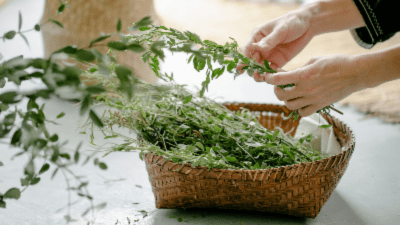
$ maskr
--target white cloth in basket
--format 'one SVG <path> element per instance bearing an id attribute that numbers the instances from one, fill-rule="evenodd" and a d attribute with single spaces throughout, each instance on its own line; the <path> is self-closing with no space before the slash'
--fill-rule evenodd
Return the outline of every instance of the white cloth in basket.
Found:
<path id="1" fill-rule="evenodd" d="M 299 139 L 304 137 L 311 133 L 316 137 L 311 140 L 311 145 L 313 149 L 327 154 L 331 156 L 338 154 L 342 152 L 342 150 L 334 134 L 332 127 L 326 128 L 320 128 L 319 125 L 327 125 L 329 124 L 323 117 L 316 113 L 309 116 L 301 118 L 300 122 L 295 134 L 294 138 Z"/>

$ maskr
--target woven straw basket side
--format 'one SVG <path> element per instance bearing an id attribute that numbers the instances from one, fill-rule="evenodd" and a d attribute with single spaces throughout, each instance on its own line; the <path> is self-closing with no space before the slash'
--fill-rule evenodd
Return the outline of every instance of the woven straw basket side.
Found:
<path id="1" fill-rule="evenodd" d="M 337 119 L 325 116 L 324 117 L 332 126 L 340 145 L 346 149 L 340 154 L 321 160 L 309 163 L 304 163 L 271 169 L 257 170 L 240 170 L 210 169 L 198 166 L 194 168 L 189 164 L 182 165 L 174 163 L 170 160 L 166 161 L 164 157 L 150 154 L 145 155 L 146 166 L 155 198 L 157 208 L 213 208 L 272 212 L 290 215 L 315 218 L 323 205 L 328 199 L 346 170 L 355 146 L 355 140 L 351 130 L 343 123 Z M 261 115 L 260 123 L 269 130 L 277 126 L 281 127 L 284 131 L 293 135 L 299 123 L 298 121 L 288 120 L 283 120 L 283 116 L 287 116 L 291 112 L 286 107 L 278 105 L 256 104 L 224 104 L 227 108 L 233 111 L 240 110 L 241 106 Z"/>

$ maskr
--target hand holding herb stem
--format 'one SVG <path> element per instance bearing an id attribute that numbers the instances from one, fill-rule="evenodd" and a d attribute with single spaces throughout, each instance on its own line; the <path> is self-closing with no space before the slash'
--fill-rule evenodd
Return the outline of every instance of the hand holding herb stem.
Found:
<path id="1" fill-rule="evenodd" d="M 283 16 L 255 28 L 252 34 L 243 48 L 244 56 L 253 57 L 256 61 L 261 62 L 267 60 L 271 63 L 271 67 L 275 70 L 282 67 L 299 53 L 311 40 L 315 36 L 320 34 L 365 26 L 362 17 L 353 1 L 349 0 L 328 0 L 305 5 Z M 252 75 L 256 81 L 264 81 L 277 86 L 294 83 L 295 87 L 285 92 L 280 88 L 275 87 L 275 92 L 279 100 L 283 100 L 288 108 L 294 110 L 298 109 L 300 116 L 307 116 L 322 108 L 324 112 L 332 108 L 326 106 L 345 97 L 351 93 L 358 90 L 363 87 L 357 84 L 359 79 L 353 73 L 354 68 L 351 65 L 352 58 L 347 56 L 332 57 L 331 60 L 313 59 L 303 67 L 295 71 L 282 73 L 266 74 L 256 72 Z M 237 68 L 241 69 L 242 65 Z"/>
<path id="2" fill-rule="evenodd" d="M 233 73 L 237 76 L 241 72 L 246 71 L 250 76 L 254 73 L 260 74 L 269 73 L 277 73 L 271 67 L 268 61 L 264 60 L 260 62 L 259 58 L 255 58 L 247 57 L 240 53 L 237 42 L 232 38 L 233 42 L 220 45 L 214 42 L 207 40 L 202 41 L 199 36 L 189 31 L 181 32 L 172 28 L 167 28 L 163 26 L 157 26 L 148 24 L 139 28 L 143 33 L 129 36 L 130 42 L 149 46 L 149 50 L 142 55 L 142 59 L 147 62 L 157 76 L 165 80 L 172 80 L 171 76 L 160 74 L 159 59 L 163 60 L 164 56 L 163 49 L 167 49 L 173 52 L 185 52 L 192 55 L 189 58 L 188 63 L 193 62 L 194 67 L 198 72 L 206 68 L 206 79 L 202 84 L 202 88 L 199 96 L 203 96 L 205 91 L 208 90 L 208 85 L 212 79 L 216 79 L 226 71 Z M 329 112 L 332 107 L 328 106 L 320 110 L 329 115 Z M 290 115 L 296 120 L 298 116 L 297 109 Z M 291 82 L 280 87 L 282 88 L 292 86 Z M 218 62 L 221 67 L 216 67 L 211 62 Z M 193 44 L 199 46 L 198 50 L 193 48 Z"/>

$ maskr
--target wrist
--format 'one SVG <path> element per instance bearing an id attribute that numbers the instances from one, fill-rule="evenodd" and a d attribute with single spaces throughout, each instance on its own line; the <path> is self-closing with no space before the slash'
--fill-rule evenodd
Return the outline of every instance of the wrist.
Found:
<path id="1" fill-rule="evenodd" d="M 400 79 L 400 64 L 398 63 L 400 60 L 400 45 L 399 45 L 379 51 L 371 53 L 359 55 L 354 56 L 355 64 L 358 71 L 361 89 L 368 88 L 372 88 L 393 80 Z"/>
<path id="2" fill-rule="evenodd" d="M 310 22 L 310 30 L 315 36 L 320 34 L 344 30 L 350 29 L 354 29 L 360 27 L 365 26 L 364 21 L 358 9 L 352 0 L 321 0 L 303 6 L 299 8 L 299 11 L 303 16 L 308 18 Z"/>

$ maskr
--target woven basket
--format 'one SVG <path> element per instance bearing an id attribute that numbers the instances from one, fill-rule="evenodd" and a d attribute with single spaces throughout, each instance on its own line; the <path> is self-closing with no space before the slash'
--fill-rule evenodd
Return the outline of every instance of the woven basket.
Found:
<path id="1" fill-rule="evenodd" d="M 346 149 L 340 154 L 321 160 L 309 163 L 304 163 L 271 169 L 255 170 L 242 170 L 210 169 L 198 166 L 194 168 L 189 164 L 182 165 L 175 163 L 170 160 L 166 161 L 164 157 L 151 154 L 145 155 L 145 162 L 155 198 L 157 208 L 210 208 L 244 210 L 261 211 L 315 218 L 323 205 L 329 198 L 345 171 L 355 146 L 354 136 L 350 128 L 336 118 L 323 116 L 332 126 L 340 145 Z M 283 116 L 288 116 L 290 112 L 286 107 L 278 105 L 233 103 L 224 105 L 231 111 L 239 111 L 241 106 L 261 115 L 259 122 L 265 127 L 272 130 L 275 126 L 279 126 L 286 132 L 293 136 L 300 120 L 283 120 Z"/>

